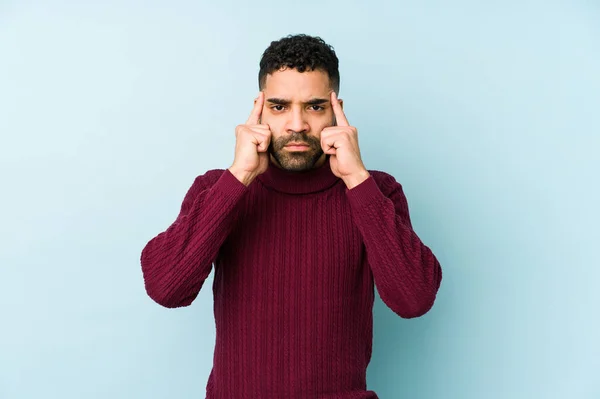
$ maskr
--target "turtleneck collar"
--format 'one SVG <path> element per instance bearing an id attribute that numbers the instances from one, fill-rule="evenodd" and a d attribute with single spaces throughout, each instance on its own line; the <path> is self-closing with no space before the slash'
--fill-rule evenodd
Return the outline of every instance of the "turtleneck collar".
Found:
<path id="1" fill-rule="evenodd" d="M 307 194 L 322 191 L 329 188 L 341 180 L 331 172 L 330 161 L 330 155 L 326 155 L 325 162 L 320 166 L 304 172 L 293 172 L 282 169 L 270 162 L 266 171 L 257 177 L 264 185 L 276 191 L 292 194 Z"/>

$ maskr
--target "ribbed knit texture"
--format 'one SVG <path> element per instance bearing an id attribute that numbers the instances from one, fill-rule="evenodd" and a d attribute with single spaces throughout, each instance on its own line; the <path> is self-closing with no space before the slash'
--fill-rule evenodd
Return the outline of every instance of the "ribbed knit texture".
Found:
<path id="1" fill-rule="evenodd" d="M 385 304 L 401 317 L 409 318 L 424 315 L 433 305 L 442 277 L 440 265 L 428 247 L 424 245 L 412 229 L 407 202 L 400 184 L 388 173 L 369 170 L 371 177 L 350 190 L 330 170 L 329 157 L 323 166 L 301 174 L 289 172 L 270 165 L 267 171 L 246 187 L 227 170 L 211 170 L 196 178 L 184 199 L 179 216 L 169 228 L 151 240 L 142 251 L 141 264 L 147 293 L 156 302 L 166 307 L 190 306 L 215 264 L 213 288 L 216 342 L 212 368 L 206 388 L 206 399 L 291 399 L 295 398 L 348 399 L 378 398 L 376 393 L 366 389 L 366 371 L 372 351 L 372 313 L 375 286 Z"/>

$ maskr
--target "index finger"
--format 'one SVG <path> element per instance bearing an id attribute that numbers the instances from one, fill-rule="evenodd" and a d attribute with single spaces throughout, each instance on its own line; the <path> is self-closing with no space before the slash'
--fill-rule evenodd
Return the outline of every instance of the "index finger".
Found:
<path id="1" fill-rule="evenodd" d="M 246 124 L 258 124 L 262 113 L 262 110 L 264 102 L 264 94 L 261 90 L 258 97 L 256 101 L 253 109 L 248 119 Z"/>
<path id="2" fill-rule="evenodd" d="M 338 100 L 335 91 L 332 91 L 331 96 L 331 101 L 334 114 L 336 118 L 337 124 L 339 126 L 349 126 L 349 125 L 348 121 Z"/>

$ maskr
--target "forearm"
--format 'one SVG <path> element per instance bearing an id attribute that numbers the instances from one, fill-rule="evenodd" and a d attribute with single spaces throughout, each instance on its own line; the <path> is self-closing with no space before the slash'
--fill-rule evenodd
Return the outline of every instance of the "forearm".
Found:
<path id="1" fill-rule="evenodd" d="M 373 179 L 368 179 L 348 192 L 355 222 L 363 237 L 368 259 L 379 294 L 386 305 L 400 316 L 407 318 L 420 316 L 426 313 L 433 304 L 441 282 L 442 272 L 440 264 L 430 249 L 421 241 L 408 222 L 403 221 L 397 210 L 393 201 L 382 194 Z"/>
<path id="2" fill-rule="evenodd" d="M 149 241 L 142 251 L 141 262 L 147 294 L 161 305 L 168 307 L 187 306 L 194 300 L 211 271 L 212 263 L 215 259 L 221 246 L 230 232 L 236 215 L 236 206 L 248 189 L 226 170 L 213 186 L 204 190 L 193 187 L 188 196 L 191 203 L 188 209 L 180 214 L 176 221 L 166 230 Z"/>

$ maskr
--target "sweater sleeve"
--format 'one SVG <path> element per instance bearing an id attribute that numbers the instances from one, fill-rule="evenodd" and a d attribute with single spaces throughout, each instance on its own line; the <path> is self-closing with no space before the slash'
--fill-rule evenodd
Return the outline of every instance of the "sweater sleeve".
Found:
<path id="1" fill-rule="evenodd" d="M 372 175 L 360 184 L 351 189 L 345 189 L 350 202 L 354 221 L 362 235 L 366 250 L 367 260 L 372 271 L 375 284 L 382 300 L 390 309 L 403 318 L 419 317 L 428 312 L 433 305 L 442 280 L 442 272 L 440 264 L 430 249 L 423 244 L 412 228 L 406 199 L 401 186 L 391 175 L 380 172 L 377 179 Z"/>
<path id="2" fill-rule="evenodd" d="M 146 292 L 157 303 L 168 308 L 189 306 L 197 296 L 204 282 L 210 273 L 216 257 L 221 246 L 230 232 L 236 216 L 235 207 L 249 189 L 228 171 L 212 170 L 196 178 L 184 199 L 177 219 L 164 231 L 149 241 L 143 249 L 141 255 L 141 265 Z"/>

